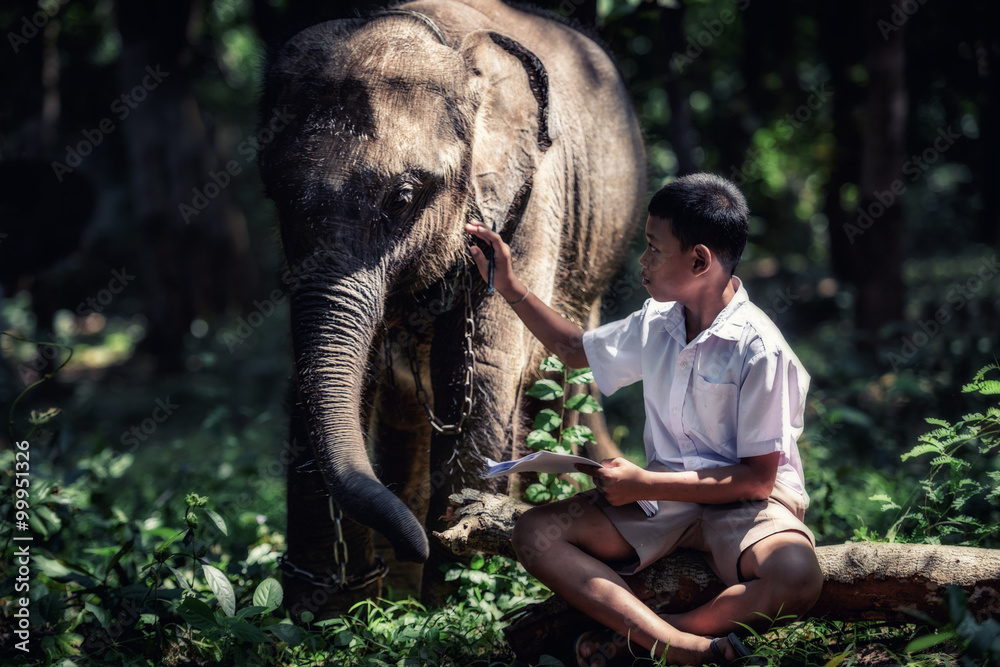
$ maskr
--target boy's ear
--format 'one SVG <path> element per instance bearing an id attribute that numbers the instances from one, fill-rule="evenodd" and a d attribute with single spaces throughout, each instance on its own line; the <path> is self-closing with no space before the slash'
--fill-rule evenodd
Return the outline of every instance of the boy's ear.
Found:
<path id="1" fill-rule="evenodd" d="M 707 272 L 715 260 L 714 256 L 709 248 L 703 244 L 698 244 L 693 247 L 692 252 L 693 265 L 692 268 L 693 274 L 697 276 Z"/>

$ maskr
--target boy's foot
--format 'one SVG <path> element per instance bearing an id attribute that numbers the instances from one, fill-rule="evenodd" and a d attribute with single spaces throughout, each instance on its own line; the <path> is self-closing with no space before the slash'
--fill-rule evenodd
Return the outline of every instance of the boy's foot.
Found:
<path id="1" fill-rule="evenodd" d="M 620 634 L 609 630 L 602 631 L 588 631 L 581 634 L 575 642 L 574 651 L 578 667 L 631 667 L 636 657 L 631 652 L 627 638 Z"/>
<path id="2" fill-rule="evenodd" d="M 721 638 L 712 639 L 710 646 L 711 651 L 718 659 L 721 665 L 766 665 L 767 663 L 755 657 L 734 633 L 730 633 L 725 639 L 728 640 L 735 655 L 733 658 L 727 658 L 726 653 L 719 644 Z"/>

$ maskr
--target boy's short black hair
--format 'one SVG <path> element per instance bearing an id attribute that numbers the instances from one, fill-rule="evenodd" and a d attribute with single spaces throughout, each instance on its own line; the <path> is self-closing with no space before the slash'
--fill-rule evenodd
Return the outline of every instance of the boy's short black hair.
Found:
<path id="1" fill-rule="evenodd" d="M 648 207 L 649 214 L 655 217 L 670 220 L 673 234 L 679 240 L 682 250 L 686 250 L 698 244 L 703 244 L 713 251 L 732 274 L 740 260 L 748 238 L 748 225 L 749 209 L 745 198 L 736 185 L 722 177 L 707 173 L 698 173 L 683 177 L 664 186 L 652 198 Z"/>

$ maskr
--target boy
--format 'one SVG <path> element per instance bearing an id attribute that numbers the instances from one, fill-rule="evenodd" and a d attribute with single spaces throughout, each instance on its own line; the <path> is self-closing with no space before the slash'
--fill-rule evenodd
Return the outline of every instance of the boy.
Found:
<path id="1" fill-rule="evenodd" d="M 749 653 L 733 632 L 741 623 L 758 627 L 780 616 L 805 614 L 817 600 L 824 580 L 814 552 L 815 540 L 802 520 L 807 501 L 797 446 L 809 377 L 772 322 L 749 301 L 740 280 L 732 276 L 748 237 L 748 209 L 743 195 L 731 182 L 710 174 L 694 174 L 668 184 L 652 197 L 646 226 L 647 248 L 640 259 L 642 282 L 652 298 L 636 314 L 585 333 L 539 300 L 513 273 L 509 248 L 496 233 L 479 224 L 467 225 L 467 231 L 496 249 L 495 289 L 508 302 L 530 331 L 570 367 L 592 367 L 598 388 L 606 395 L 640 379 L 644 382 L 646 469 L 619 457 L 577 469 L 593 477 L 596 489 L 563 501 L 530 509 L 517 521 L 511 540 L 524 568 L 575 607 L 642 647 L 666 653 L 668 664 L 694 664 L 732 661 Z M 681 546 L 701 550 L 727 588 L 712 601 L 685 614 L 658 616 L 637 599 L 623 579 Z M 576 644 L 579 665 L 631 664 L 631 649 L 608 650 L 609 640 L 584 633 Z M 658 513 L 648 518 L 634 501 L 658 500 Z M 485 278 L 488 260 L 476 246 L 470 253 Z"/>

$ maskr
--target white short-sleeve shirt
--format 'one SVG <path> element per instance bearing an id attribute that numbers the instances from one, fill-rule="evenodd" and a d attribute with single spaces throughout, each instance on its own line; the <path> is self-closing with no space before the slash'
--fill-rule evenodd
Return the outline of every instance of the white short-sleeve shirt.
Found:
<path id="1" fill-rule="evenodd" d="M 708 469 L 738 463 L 741 458 L 781 452 L 777 479 L 807 498 L 797 440 L 803 429 L 803 416 L 810 377 L 773 322 L 748 299 L 747 292 L 738 278 L 733 278 L 736 294 L 708 328 L 687 344 L 683 305 L 678 302 L 659 303 L 651 299 L 630 316 L 584 333 L 583 346 L 599 390 L 609 396 L 623 386 L 642 380 L 646 419 L 644 438 L 647 462 L 656 461 L 675 471 Z"/>

